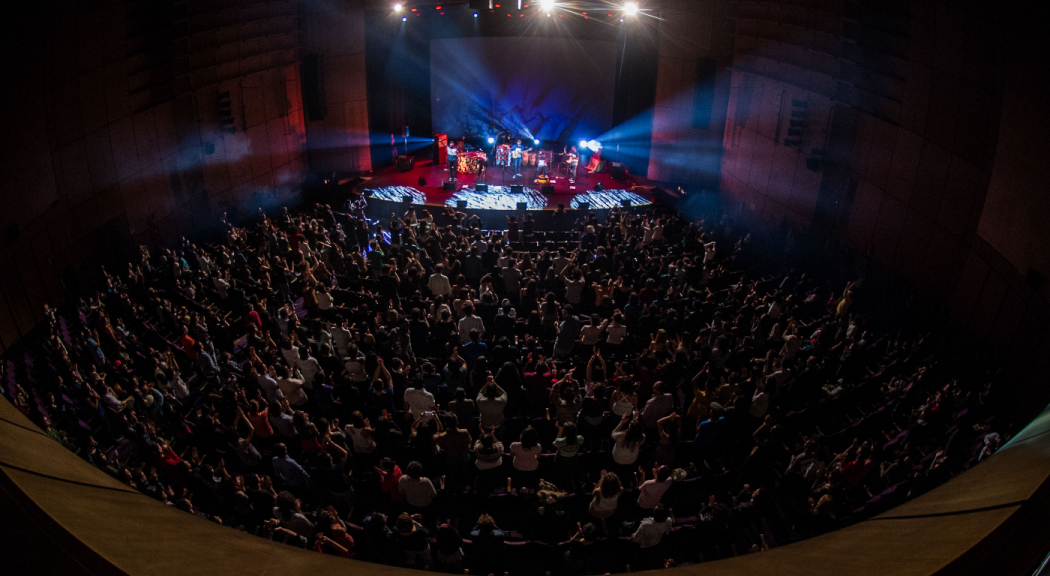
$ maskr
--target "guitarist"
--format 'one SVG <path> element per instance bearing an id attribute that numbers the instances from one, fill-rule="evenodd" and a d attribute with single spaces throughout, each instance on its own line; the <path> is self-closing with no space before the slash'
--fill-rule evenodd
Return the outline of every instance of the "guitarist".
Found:
<path id="1" fill-rule="evenodd" d="M 510 156 L 513 173 L 513 178 L 517 178 L 522 176 L 521 171 L 522 157 L 524 153 L 524 149 L 522 146 L 522 142 L 519 138 L 510 150 Z"/>

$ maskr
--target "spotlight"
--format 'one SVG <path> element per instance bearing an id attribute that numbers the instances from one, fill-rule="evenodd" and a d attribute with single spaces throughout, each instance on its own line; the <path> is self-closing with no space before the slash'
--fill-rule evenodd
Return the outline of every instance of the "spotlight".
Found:
<path id="1" fill-rule="evenodd" d="M 639 5 L 635 2 L 628 2 L 624 5 L 623 10 L 624 14 L 628 16 L 632 16 L 636 15 L 639 11 Z"/>
<path id="2" fill-rule="evenodd" d="M 395 13 L 400 13 L 403 9 L 403 4 L 401 3 L 396 3 L 393 8 Z"/>
<path id="3" fill-rule="evenodd" d="M 407 16 L 403 16 L 402 19 L 403 22 L 407 21 Z"/>
<path id="4" fill-rule="evenodd" d="M 487 141 L 489 144 L 493 144 L 495 142 L 495 138 L 493 137 L 489 137 L 487 140 Z"/>
<path id="5" fill-rule="evenodd" d="M 539 4 L 541 9 L 546 12 L 549 12 L 554 9 L 556 4 L 555 0 L 540 0 Z"/>
<path id="6" fill-rule="evenodd" d="M 474 18 L 478 18 L 478 13 L 476 12 L 474 12 L 473 15 Z"/>
<path id="7" fill-rule="evenodd" d="M 588 141 L 586 140 L 581 140 L 579 143 L 579 147 L 582 151 L 582 149 L 587 147 L 588 143 Z"/>
<path id="8" fill-rule="evenodd" d="M 581 148 L 585 147 L 593 152 L 599 151 L 602 147 L 601 143 L 595 140 L 589 140 L 591 141 L 581 142 Z"/>
<path id="9" fill-rule="evenodd" d="M 536 146 L 540 145 L 540 140 L 538 139 L 534 139 L 534 141 L 533 141 Z"/>

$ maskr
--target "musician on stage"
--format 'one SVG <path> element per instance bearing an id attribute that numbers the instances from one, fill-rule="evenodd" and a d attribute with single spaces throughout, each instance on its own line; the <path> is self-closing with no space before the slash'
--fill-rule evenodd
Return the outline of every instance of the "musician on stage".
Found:
<path id="1" fill-rule="evenodd" d="M 513 173 L 513 178 L 517 178 L 522 176 L 521 171 L 522 158 L 524 151 L 521 140 L 519 138 L 511 148 L 510 151 L 511 164 Z"/>
<path id="2" fill-rule="evenodd" d="M 579 155 L 576 146 L 572 146 L 568 154 L 569 178 L 569 183 L 571 184 L 575 183 L 579 160 Z"/>
<path id="3" fill-rule="evenodd" d="M 458 151 L 454 141 L 449 141 L 447 145 L 447 157 L 449 176 L 451 181 L 457 181 L 458 163 L 457 155 Z"/>

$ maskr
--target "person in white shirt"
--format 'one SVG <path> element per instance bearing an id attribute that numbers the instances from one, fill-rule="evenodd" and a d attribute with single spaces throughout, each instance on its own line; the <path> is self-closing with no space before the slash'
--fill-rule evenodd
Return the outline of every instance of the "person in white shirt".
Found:
<path id="1" fill-rule="evenodd" d="M 565 268 L 570 263 L 570 259 L 566 257 L 566 252 L 565 248 L 558 248 L 558 254 L 552 261 L 552 268 L 556 275 L 560 275 Z"/>
<path id="2" fill-rule="evenodd" d="M 749 411 L 752 417 L 758 419 L 762 419 L 767 413 L 769 405 L 769 395 L 765 391 L 765 380 L 760 380 L 757 384 L 757 388 L 752 398 L 752 402 Z"/>
<path id="3" fill-rule="evenodd" d="M 289 402 L 290 406 L 301 406 L 307 402 L 308 398 L 303 388 L 305 384 L 304 379 L 292 377 L 286 367 L 282 366 L 277 369 L 278 378 L 277 382 L 281 390 Z"/>
<path id="4" fill-rule="evenodd" d="M 611 346 L 618 347 L 623 344 L 627 334 L 627 328 L 623 323 L 624 319 L 621 311 L 616 311 L 613 315 L 612 322 L 605 327 L 606 343 Z"/>
<path id="5" fill-rule="evenodd" d="M 228 293 L 227 291 L 230 285 L 227 281 L 220 276 L 217 275 L 213 282 L 214 286 L 220 297 L 224 300 L 228 298 Z"/>
<path id="6" fill-rule="evenodd" d="M 298 366 L 299 357 L 298 350 L 289 340 L 285 339 L 281 343 L 280 347 L 282 356 L 290 368 L 294 370 Z"/>
<path id="7" fill-rule="evenodd" d="M 451 294 L 452 290 L 448 277 L 443 274 L 444 268 L 443 264 L 438 264 L 435 268 L 435 273 L 429 278 L 428 287 L 433 297 L 441 296 L 447 297 Z"/>
<path id="8" fill-rule="evenodd" d="M 254 366 L 249 374 L 255 374 L 258 383 L 268 401 L 275 401 L 283 399 L 284 395 L 279 386 L 275 377 L 275 372 L 273 367 L 268 367 L 260 374 Z"/>
<path id="9" fill-rule="evenodd" d="M 653 512 L 653 516 L 642 521 L 635 532 L 631 537 L 632 541 L 638 544 L 641 549 L 647 549 L 658 545 L 662 540 L 663 536 L 671 531 L 673 524 L 669 517 L 668 511 L 661 505 L 657 505 Z"/>
<path id="10" fill-rule="evenodd" d="M 430 480 L 422 475 L 423 467 L 419 462 L 412 461 L 408 464 L 405 474 L 399 479 L 398 486 L 407 504 L 417 509 L 429 507 L 437 494 L 437 491 Z"/>
<path id="11" fill-rule="evenodd" d="M 314 379 L 318 373 L 322 371 L 321 367 L 318 361 L 309 355 L 309 349 L 305 346 L 299 347 L 299 358 L 297 363 L 297 367 L 303 378 L 305 387 L 312 390 Z"/>
<path id="12" fill-rule="evenodd" d="M 538 432 L 530 425 L 522 432 L 520 441 L 512 443 L 510 446 L 509 452 L 513 458 L 512 463 L 514 469 L 523 472 L 532 472 L 537 470 L 539 466 L 539 462 L 538 458 L 542 450 L 538 440 Z"/>
<path id="13" fill-rule="evenodd" d="M 366 356 L 358 350 L 356 346 L 352 345 L 347 352 L 344 362 L 344 366 L 352 381 L 357 384 L 362 384 L 368 380 L 368 376 L 365 367 Z"/>
<path id="14" fill-rule="evenodd" d="M 352 336 L 346 325 L 345 319 L 341 319 L 340 325 L 333 327 L 331 330 L 334 346 L 338 356 L 342 359 L 345 359 L 351 342 Z"/>
<path id="15" fill-rule="evenodd" d="M 404 397 L 404 409 L 410 413 L 409 417 L 413 420 L 422 416 L 427 412 L 433 412 L 436 408 L 436 403 L 433 394 L 421 387 L 417 388 L 409 388 L 405 390 Z"/>
<path id="16" fill-rule="evenodd" d="M 639 486 L 639 496 L 637 501 L 640 508 L 646 510 L 652 510 L 659 504 L 663 496 L 672 485 L 671 472 L 670 468 L 666 466 L 655 465 L 652 471 L 653 478 L 645 481 L 645 473 L 641 466 L 636 474 L 636 480 Z"/>
<path id="17" fill-rule="evenodd" d="M 333 299 L 327 288 L 323 284 L 318 283 L 315 294 L 317 301 L 319 311 L 325 312 L 332 309 L 334 305 Z"/>
<path id="18" fill-rule="evenodd" d="M 644 425 L 639 421 L 631 418 L 631 414 L 625 414 L 622 418 L 620 423 L 611 435 L 613 441 L 612 456 L 616 463 L 622 465 L 632 465 L 637 461 L 640 449 L 645 440 Z"/>
<path id="19" fill-rule="evenodd" d="M 465 345 L 471 340 L 469 335 L 471 330 L 477 330 L 479 335 L 483 337 L 485 332 L 484 324 L 482 319 L 474 314 L 474 305 L 468 302 L 463 307 L 463 312 L 464 316 L 460 319 L 458 326 L 461 344 Z"/>
<path id="20" fill-rule="evenodd" d="M 608 320 L 602 322 L 597 314 L 592 314 L 590 318 L 590 323 L 581 329 L 580 336 L 580 344 L 589 347 L 595 346 L 600 340 L 600 336 L 602 332 L 608 326 Z"/>

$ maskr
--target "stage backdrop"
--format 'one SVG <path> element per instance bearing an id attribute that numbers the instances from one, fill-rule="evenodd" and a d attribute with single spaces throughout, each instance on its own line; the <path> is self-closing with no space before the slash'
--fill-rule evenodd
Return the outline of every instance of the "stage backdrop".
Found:
<path id="1" fill-rule="evenodd" d="M 613 42 L 547 38 L 475 37 L 440 39 L 431 41 L 431 90 L 434 133 L 448 133 L 452 138 L 497 136 L 505 129 L 517 137 L 570 142 L 596 138 L 611 128 L 617 53 Z"/>

